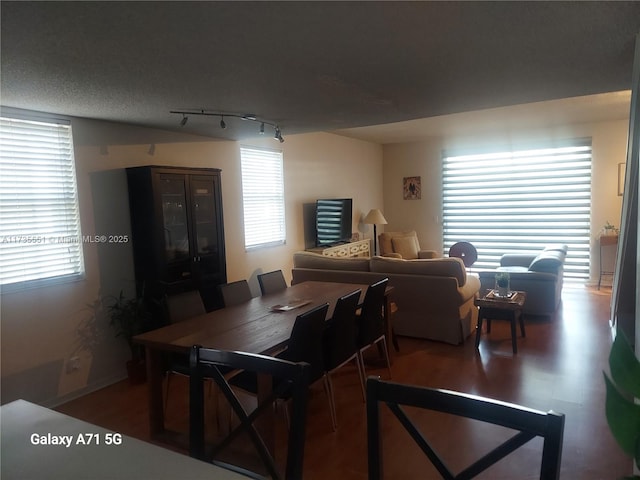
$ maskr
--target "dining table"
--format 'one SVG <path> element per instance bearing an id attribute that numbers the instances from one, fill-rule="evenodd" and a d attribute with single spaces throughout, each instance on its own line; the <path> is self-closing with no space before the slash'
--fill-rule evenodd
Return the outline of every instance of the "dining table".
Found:
<path id="1" fill-rule="evenodd" d="M 148 392 L 150 433 L 153 440 L 178 444 L 183 447 L 188 436 L 165 429 L 163 405 L 163 383 L 165 364 L 162 357 L 171 352 L 188 356 L 190 348 L 195 345 L 221 350 L 236 351 L 268 355 L 276 353 L 285 347 L 290 336 L 293 325 L 298 315 L 319 305 L 329 303 L 327 319 L 331 317 L 336 303 L 339 298 L 358 289 L 362 291 L 359 303 L 363 301 L 368 285 L 362 284 L 314 281 L 307 281 L 290 286 L 281 291 L 253 298 L 246 302 L 206 313 L 135 336 L 133 342 L 145 346 Z M 390 294 L 393 289 L 388 287 L 385 297 L 385 321 L 389 326 Z M 258 398 L 265 398 L 269 392 L 258 392 Z M 266 385 L 271 382 L 261 381 L 259 385 Z M 391 328 L 387 326 L 385 331 L 391 333 Z"/>
<path id="2" fill-rule="evenodd" d="M 196 479 L 239 480 L 247 477 L 215 465 L 192 458 L 188 456 L 69 416 L 24 400 L 17 400 L 0 406 L 0 443 L 2 447 L 2 459 L 0 467 L 0 477 L 4 479 L 31 479 L 74 480 L 78 479 L 107 480 L 137 480 L 141 479 L 172 480 L 181 478 Z"/>

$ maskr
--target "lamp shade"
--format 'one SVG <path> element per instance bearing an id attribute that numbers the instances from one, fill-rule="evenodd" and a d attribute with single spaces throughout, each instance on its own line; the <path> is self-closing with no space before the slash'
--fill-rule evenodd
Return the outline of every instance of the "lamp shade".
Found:
<path id="1" fill-rule="evenodd" d="M 366 224 L 372 224 L 376 225 L 377 224 L 383 225 L 388 223 L 379 209 L 371 209 L 364 219 L 363 222 Z"/>

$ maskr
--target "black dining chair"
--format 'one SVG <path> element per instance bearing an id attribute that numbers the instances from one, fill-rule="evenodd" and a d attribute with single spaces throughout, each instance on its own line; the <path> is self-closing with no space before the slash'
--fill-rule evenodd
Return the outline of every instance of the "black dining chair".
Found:
<path id="1" fill-rule="evenodd" d="M 266 273 L 257 275 L 258 280 L 260 287 L 262 295 L 278 292 L 287 289 L 287 284 L 283 274 L 282 270 L 277 270 L 270 272 Z"/>
<path id="2" fill-rule="evenodd" d="M 358 289 L 338 299 L 331 319 L 326 322 L 323 338 L 324 379 L 331 410 L 333 429 L 337 430 L 337 419 L 334 389 L 332 379 L 332 373 L 348 363 L 354 360 L 360 379 L 360 385 L 364 402 L 365 398 L 365 383 L 364 370 L 361 364 L 357 339 L 356 313 L 362 290 Z"/>
<path id="3" fill-rule="evenodd" d="M 213 463 L 221 467 L 234 471 L 250 478 L 263 478 L 262 473 L 255 471 L 255 466 L 239 465 L 220 460 L 221 454 L 232 446 L 234 440 L 242 433 L 246 433 L 259 456 L 269 477 L 273 479 L 298 480 L 303 479 L 303 468 L 309 376 L 309 365 L 305 363 L 296 363 L 271 357 L 240 352 L 221 351 L 193 346 L 190 355 L 189 437 L 189 450 L 190 456 Z M 279 469 L 260 432 L 253 423 L 262 412 L 271 408 L 275 399 L 284 396 L 290 399 L 292 412 L 288 432 L 287 456 L 284 476 Z M 232 409 L 240 420 L 239 424 L 210 450 L 205 443 L 205 428 L 204 381 L 208 378 L 213 379 Z M 230 370 L 240 370 L 257 374 L 265 374 L 277 379 L 271 395 L 250 412 L 245 409 L 230 386 L 224 372 Z"/>
<path id="4" fill-rule="evenodd" d="M 324 373 L 323 354 L 323 348 L 322 339 L 329 305 L 326 303 L 315 307 L 310 310 L 298 315 L 293 326 L 289 340 L 286 345 L 286 349 L 276 355 L 277 358 L 294 362 L 304 362 L 309 364 L 309 384 L 313 383 L 322 378 Z M 253 395 L 257 395 L 258 391 L 257 375 L 253 372 L 243 371 L 229 380 L 230 384 Z M 280 397 L 280 400 L 287 400 L 287 397 Z"/>
<path id="5" fill-rule="evenodd" d="M 176 294 L 168 295 L 164 298 L 165 305 L 169 323 L 172 324 L 180 322 L 199 315 L 205 314 L 206 310 L 201 296 L 198 290 L 193 290 Z M 168 359 L 168 364 L 166 374 L 165 409 L 167 408 L 169 398 L 171 379 L 174 374 L 178 374 L 186 376 L 189 374 L 189 367 L 188 358 L 177 354 L 171 354 Z"/>
<path id="6" fill-rule="evenodd" d="M 363 352 L 369 348 L 377 344 L 381 344 L 383 348 L 383 354 L 385 358 L 390 378 L 391 376 L 391 368 L 386 339 L 384 325 L 385 292 L 388 282 L 388 277 L 368 286 L 361 309 L 357 316 L 358 336 L 358 344 L 360 360 L 364 371 L 364 365 Z"/>
<path id="7" fill-rule="evenodd" d="M 251 300 L 252 296 L 250 288 L 246 280 L 240 280 L 238 281 L 219 285 L 220 293 L 222 297 L 225 307 L 227 307 L 243 303 Z"/>
<path id="8" fill-rule="evenodd" d="M 369 480 L 381 480 L 383 476 L 383 440 L 380 405 L 385 403 L 440 474 L 443 479 L 472 479 L 537 436 L 544 439 L 543 443 L 540 476 L 540 480 L 558 480 L 561 461 L 565 415 L 554 411 L 544 412 L 483 397 L 446 390 L 388 382 L 376 377 L 368 377 L 367 382 L 367 424 Z M 403 406 L 420 408 L 471 419 L 508 428 L 518 432 L 455 475 L 429 441 L 425 427 L 422 432 L 412 419 L 417 419 L 417 414 L 410 418 Z M 531 478 L 529 471 L 521 476 Z"/>

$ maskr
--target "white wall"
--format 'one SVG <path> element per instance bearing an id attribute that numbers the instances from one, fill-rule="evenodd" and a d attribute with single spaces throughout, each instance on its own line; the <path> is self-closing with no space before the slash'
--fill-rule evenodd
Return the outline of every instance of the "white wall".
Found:
<path id="1" fill-rule="evenodd" d="M 244 249 L 239 144 L 124 125 L 73 118 L 73 128 L 81 221 L 83 234 L 130 235 L 125 167 L 143 165 L 166 165 L 221 168 L 228 281 L 248 278 L 255 281 L 255 273 L 281 268 L 290 278 L 293 252 L 304 248 L 303 204 L 313 202 L 320 197 L 348 197 L 354 199 L 354 232 L 363 211 L 382 205 L 382 148 L 376 144 L 323 133 L 285 136 L 285 143 L 279 144 L 268 138 L 246 144 L 282 149 L 284 160 L 287 236 L 286 245 L 247 253 Z M 2 330 L 1 347 L 2 403 L 23 397 L 49 406 L 125 377 L 124 363 L 128 356 L 126 345 L 114 336 L 106 318 L 95 314 L 90 306 L 100 295 L 117 295 L 121 288 L 130 295 L 134 289 L 131 244 L 84 244 L 86 278 L 81 281 L 11 293 L 2 293 L 0 310 Z M 80 356 L 81 369 L 67 374 L 67 363 L 72 356 Z M 156 145 L 152 156 L 148 154 L 150 143 Z"/>
<path id="2" fill-rule="evenodd" d="M 441 159 L 443 150 L 473 147 L 516 145 L 541 141 L 591 137 L 593 150 L 592 169 L 592 203 L 591 224 L 592 250 L 591 283 L 597 283 L 599 254 L 596 241 L 599 231 L 607 221 L 619 227 L 621 213 L 622 197 L 617 195 L 617 164 L 626 162 L 626 154 L 628 130 L 628 119 L 597 123 L 569 125 L 539 129 L 517 130 L 506 125 L 499 131 L 491 133 L 484 132 L 480 135 L 465 134 L 432 136 L 421 142 L 385 145 L 383 166 L 384 178 L 384 213 L 389 223 L 386 230 L 397 230 L 416 229 L 422 248 L 442 251 L 441 198 Z M 421 176 L 422 200 L 402 200 L 402 178 L 410 176 Z M 494 119 L 486 118 L 487 123 L 496 123 Z"/>

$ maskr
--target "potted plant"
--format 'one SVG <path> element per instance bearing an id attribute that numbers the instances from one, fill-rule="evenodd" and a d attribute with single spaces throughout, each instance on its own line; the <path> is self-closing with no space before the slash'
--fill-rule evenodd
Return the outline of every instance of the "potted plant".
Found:
<path id="1" fill-rule="evenodd" d="M 601 235 L 607 236 L 618 235 L 619 233 L 619 229 L 609 222 L 607 221 L 604 226 L 602 230 Z"/>
<path id="2" fill-rule="evenodd" d="M 127 363 L 127 370 L 131 383 L 144 383 L 146 375 L 143 351 L 142 347 L 133 342 L 133 337 L 150 329 L 152 316 L 143 299 L 139 297 L 129 298 L 125 297 L 124 292 L 120 291 L 119 296 L 106 299 L 106 310 L 110 318 L 110 324 L 115 330 L 116 337 L 122 337 L 127 343 L 131 352 L 131 358 Z"/>
<path id="3" fill-rule="evenodd" d="M 495 277 L 495 282 L 497 290 L 498 296 L 507 297 L 509 293 L 510 277 L 509 272 L 498 272 Z"/>
<path id="4" fill-rule="evenodd" d="M 624 333 L 618 332 L 612 346 L 609 358 L 609 362 L 611 378 L 604 372 L 604 377 L 606 388 L 606 417 L 612 434 L 623 451 L 634 458 L 636 467 L 640 469 L 640 405 L 633 400 L 640 399 L 640 363 L 636 357 L 632 348 Z M 624 477 L 628 479 L 640 479 L 640 476 Z"/>

